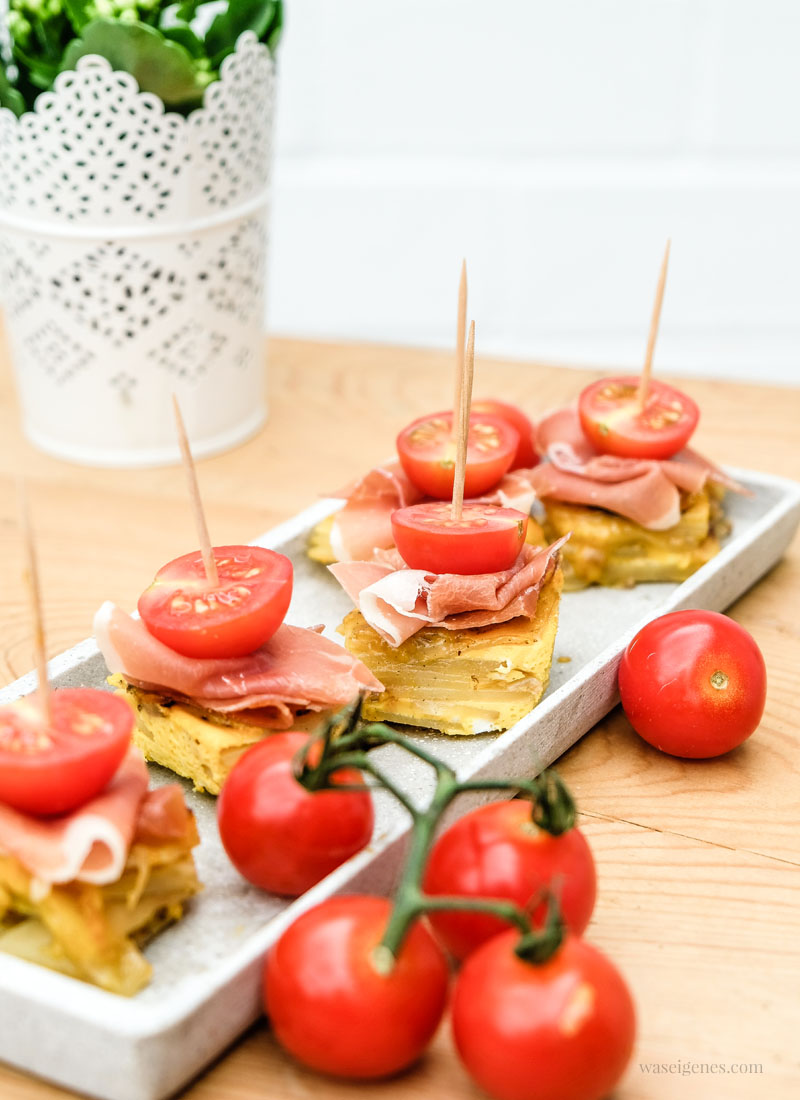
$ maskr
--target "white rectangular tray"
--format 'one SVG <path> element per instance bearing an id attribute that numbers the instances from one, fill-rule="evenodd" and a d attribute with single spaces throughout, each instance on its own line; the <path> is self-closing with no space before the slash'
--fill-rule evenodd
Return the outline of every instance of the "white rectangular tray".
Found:
<path id="1" fill-rule="evenodd" d="M 60 1084 L 103 1100 L 163 1100 L 205 1067 L 258 1016 L 261 960 L 266 949 L 298 914 L 332 893 L 362 891 L 385 893 L 392 888 L 407 837 L 408 817 L 388 795 L 376 798 L 376 831 L 371 845 L 294 903 L 270 897 L 248 886 L 231 867 L 220 846 L 215 825 L 215 799 L 190 792 L 186 795 L 196 814 L 202 839 L 196 858 L 205 889 L 179 924 L 161 934 L 146 952 L 155 967 L 152 984 L 133 999 L 122 998 L 0 953 L 0 1059 Z M 555 655 L 571 661 L 554 661 L 548 694 L 533 712 L 504 734 L 455 739 L 433 734 L 419 737 L 463 776 L 531 775 L 559 757 L 617 703 L 616 672 L 621 652 L 637 630 L 656 615 L 683 607 L 727 608 L 780 559 L 800 522 L 800 483 L 747 471 L 730 471 L 755 494 L 725 498 L 734 529 L 719 555 L 683 584 L 649 584 L 626 590 L 591 589 L 563 596 Z M 322 622 L 329 637 L 352 605 L 325 568 L 308 561 L 304 548 L 309 528 L 339 505 L 327 499 L 254 541 L 285 552 L 295 563 L 295 590 L 288 620 L 307 627 Z M 105 686 L 105 667 L 91 638 L 51 661 L 51 677 L 58 686 Z M 416 798 L 425 798 L 430 778 L 424 766 L 390 746 L 379 749 L 385 767 Z M 0 691 L 0 703 L 26 693 L 35 685 L 31 673 Z M 174 781 L 173 773 L 153 767 L 154 782 Z M 457 814 L 476 802 L 464 797 L 454 809 Z"/>

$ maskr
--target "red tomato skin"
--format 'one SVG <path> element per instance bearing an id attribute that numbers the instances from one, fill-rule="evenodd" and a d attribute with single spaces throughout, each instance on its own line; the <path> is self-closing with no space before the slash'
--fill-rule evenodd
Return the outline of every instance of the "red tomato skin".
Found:
<path id="1" fill-rule="evenodd" d="M 213 548 L 216 562 L 230 560 L 238 573 L 245 574 L 250 566 L 264 570 L 260 580 L 242 576 L 239 581 L 223 582 L 227 566 L 218 566 L 222 583 L 216 590 L 208 584 L 200 552 L 196 551 L 173 560 L 159 570 L 153 582 L 138 600 L 138 610 L 149 632 L 176 652 L 199 659 L 237 657 L 252 653 L 272 637 L 283 621 L 291 600 L 293 581 L 293 567 L 289 558 L 272 550 L 250 546 L 227 546 Z M 199 613 L 189 610 L 176 614 L 171 610 L 172 600 L 184 595 L 188 604 L 199 598 L 208 604 L 208 594 L 223 593 L 240 586 L 252 592 L 247 604 L 229 607 L 218 601 L 217 610 Z"/>
<path id="2" fill-rule="evenodd" d="M 672 755 L 688 758 L 710 758 L 729 751 L 747 739 L 759 725 L 765 707 L 767 679 L 764 658 L 751 635 L 733 620 L 722 614 L 701 610 L 686 610 L 663 615 L 645 626 L 629 644 L 620 662 L 619 685 L 623 709 L 637 733 L 655 748 Z M 719 683 L 725 686 L 714 687 L 712 676 Z"/>
<path id="3" fill-rule="evenodd" d="M 367 1080 L 391 1076 L 415 1062 L 433 1037 L 446 1007 L 449 975 L 445 956 L 422 921 L 414 924 L 388 977 L 378 974 L 369 958 L 379 942 L 389 917 L 390 904 L 386 899 L 362 895 L 330 898 L 299 917 L 268 952 L 264 974 L 265 1009 L 278 1042 L 299 1061 L 313 1069 L 337 1077 Z"/>
<path id="4" fill-rule="evenodd" d="M 273 733 L 246 751 L 234 766 L 222 788 L 217 807 L 219 832 L 224 848 L 235 867 L 250 883 L 279 896 L 297 897 L 367 845 L 372 835 L 375 814 L 369 792 L 324 790 L 310 792 L 293 776 L 294 759 L 310 738 L 303 732 Z M 363 783 L 363 777 L 354 769 L 340 769 L 333 776 L 340 783 Z"/>
<path id="5" fill-rule="evenodd" d="M 510 569 L 518 557 L 525 539 L 529 518 L 517 510 L 481 503 L 464 501 L 461 522 L 450 520 L 450 505 L 443 502 L 417 504 L 395 511 L 391 518 L 393 535 L 398 552 L 409 567 L 439 574 L 481 575 Z M 442 512 L 443 523 L 429 522 Z M 474 518 L 479 519 L 482 526 L 475 526 Z"/>
<path id="6" fill-rule="evenodd" d="M 430 854 L 424 878 L 424 891 L 432 895 L 451 895 L 507 899 L 530 911 L 532 901 L 545 886 L 557 891 L 562 913 L 569 930 L 580 935 L 589 923 L 596 899 L 596 871 L 591 851 L 584 835 L 576 827 L 556 838 L 532 824 L 530 803 L 520 798 L 512 801 L 491 803 L 465 814 L 438 838 Z M 464 959 L 489 939 L 507 930 L 508 923 L 486 914 L 450 911 L 431 913 L 429 919 L 440 941 L 456 959 Z M 544 916 L 544 907 L 539 903 L 535 913 L 536 918 Z"/>
<path id="7" fill-rule="evenodd" d="M 698 423 L 700 412 L 695 402 L 683 392 L 656 380 L 651 381 L 644 416 L 656 407 L 662 397 L 667 403 L 678 402 L 683 410 L 680 421 L 654 430 L 648 426 L 633 404 L 639 383 L 639 377 L 627 376 L 602 379 L 585 388 L 579 396 L 578 409 L 583 430 L 595 448 L 602 453 L 625 457 L 652 459 L 668 459 L 686 446 Z M 624 387 L 634 392 L 628 404 L 634 411 L 633 420 L 626 418 L 614 426 L 612 413 L 610 419 L 608 409 L 601 408 L 603 389 L 610 387 Z"/>
<path id="8" fill-rule="evenodd" d="M 124 699 L 110 692 L 88 688 L 76 689 L 63 688 L 52 692 L 50 698 L 51 722 L 49 727 L 40 722 L 38 703 L 31 699 L 19 700 L 0 709 L 0 801 L 26 813 L 48 816 L 70 812 L 99 794 L 113 777 L 129 749 L 135 719 L 132 708 Z M 9 748 L 7 738 L 26 738 L 31 729 L 35 738 L 39 730 L 49 742 L 49 747 L 30 752 Z M 30 715 L 37 726 L 31 727 L 24 715 Z M 92 732 L 91 726 L 98 722 L 103 723 Z M 79 732 L 71 732 L 77 720 Z"/>
<path id="9" fill-rule="evenodd" d="M 513 953 L 520 934 L 513 931 L 494 937 L 468 958 L 456 981 L 451 1007 L 453 1034 L 459 1056 L 473 1079 L 495 1100 L 600 1100 L 607 1097 L 622 1075 L 632 1053 L 636 1026 L 634 1005 L 626 983 L 611 962 L 588 943 L 569 934 L 555 955 L 541 966 L 525 962 Z"/>
<path id="10" fill-rule="evenodd" d="M 455 452 L 444 462 L 436 456 L 440 454 L 439 444 L 434 442 L 431 448 L 418 446 L 412 438 L 428 424 L 438 425 L 435 435 L 441 438 L 441 447 L 449 443 L 453 417 L 451 412 L 441 412 L 416 419 L 398 435 L 396 442 L 398 457 L 406 475 L 422 493 L 439 500 L 450 500 L 453 494 L 455 466 Z M 471 437 L 477 424 L 493 430 L 498 440 L 497 446 L 479 454 L 470 443 L 467 457 L 464 496 L 468 498 L 479 496 L 494 488 L 509 469 L 517 450 L 519 439 L 518 432 L 504 420 L 480 414 L 470 415 Z"/>
<path id="11" fill-rule="evenodd" d="M 481 399 L 471 403 L 471 412 L 482 413 L 504 420 L 517 430 L 520 438 L 518 448 L 511 465 L 510 470 L 533 468 L 540 460 L 535 444 L 535 427 L 529 417 L 517 406 L 495 399 Z"/>

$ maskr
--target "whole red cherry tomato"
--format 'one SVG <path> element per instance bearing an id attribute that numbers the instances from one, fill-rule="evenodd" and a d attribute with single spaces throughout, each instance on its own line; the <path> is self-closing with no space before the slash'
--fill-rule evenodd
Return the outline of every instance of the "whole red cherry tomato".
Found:
<path id="1" fill-rule="evenodd" d="M 581 939 L 568 935 L 556 953 L 543 963 L 525 962 L 513 952 L 520 935 L 513 930 L 490 939 L 467 959 L 457 978 L 452 1003 L 453 1034 L 460 1058 L 475 1081 L 495 1100 L 600 1100 L 607 1097 L 621 1076 L 630 1058 L 635 1034 L 635 1009 L 622 975 L 605 956 Z"/>
<path id="2" fill-rule="evenodd" d="M 562 915 L 570 931 L 581 934 L 591 918 L 596 896 L 596 873 L 591 851 L 580 829 L 573 828 L 556 837 L 539 828 L 531 819 L 531 803 L 521 798 L 479 807 L 460 818 L 438 838 L 430 854 L 424 878 L 424 891 L 429 894 L 508 899 L 528 911 L 546 886 L 557 894 Z M 457 959 L 463 959 L 487 940 L 509 928 L 507 923 L 491 915 L 462 911 L 431 912 L 429 919 L 440 940 Z M 537 908 L 535 920 L 544 915 L 542 906 Z"/>
<path id="3" fill-rule="evenodd" d="M 298 896 L 368 844 L 372 834 L 374 819 L 372 800 L 368 791 L 307 790 L 294 776 L 295 755 L 309 742 L 307 733 L 290 732 L 272 734 L 246 751 L 233 768 L 223 786 L 218 803 L 218 823 L 221 840 L 231 861 L 246 879 L 262 889 L 284 896 Z M 352 769 L 338 769 L 330 779 L 341 784 L 364 783 L 360 773 Z"/>
<path id="4" fill-rule="evenodd" d="M 241 545 L 213 548 L 220 583 L 214 587 L 209 583 L 200 551 L 190 553 L 173 560 L 159 570 L 153 582 L 138 600 L 138 611 L 149 632 L 172 649 L 186 656 L 199 658 L 236 657 L 252 653 L 269 639 L 283 622 L 292 594 L 293 568 L 290 559 L 282 554 L 261 547 Z"/>
<path id="5" fill-rule="evenodd" d="M 727 616 L 706 610 L 685 610 L 664 615 L 647 624 L 634 638 L 623 655 L 618 675 L 623 709 L 637 733 L 655 747 L 674 756 L 704 758 L 720 755 L 739 745 L 753 733 L 762 718 L 766 697 L 766 670 L 763 657 L 751 634 Z"/>
<path id="6" fill-rule="evenodd" d="M 634 377 L 604 378 L 585 388 L 578 399 L 579 414 L 583 430 L 598 451 L 619 456 L 653 459 L 667 459 L 685 447 L 696 427 L 699 417 L 699 408 L 692 399 L 677 389 L 655 380 L 651 380 L 643 410 L 638 405 L 639 378 Z"/>
<path id="7" fill-rule="evenodd" d="M 453 495 L 456 451 L 456 444 L 452 434 L 453 415 L 449 411 L 416 419 L 398 435 L 396 443 L 399 459 L 406 474 L 418 489 L 427 495 L 442 500 L 449 500 Z M 519 443 L 519 436 L 516 430 L 503 420 L 479 414 L 470 415 L 464 497 L 476 497 L 493 488 L 510 468 Z"/>
<path id="8" fill-rule="evenodd" d="M 399 509 L 392 514 L 391 521 L 396 547 L 406 564 L 413 569 L 420 569 L 440 574 L 446 573 L 470 575 L 492 573 L 509 569 L 518 557 L 525 539 L 529 517 L 516 510 L 479 502 L 464 501 L 461 520 L 451 518 L 451 504 L 443 502 L 428 502 Z"/>
<path id="9" fill-rule="evenodd" d="M 534 446 L 535 430 L 534 425 L 527 415 L 518 407 L 496 399 L 484 399 L 471 402 L 471 411 L 475 413 L 483 413 L 505 421 L 519 432 L 519 444 L 510 469 L 531 468 L 537 465 L 540 460 Z"/>
<path id="10" fill-rule="evenodd" d="M 24 812 L 39 815 L 54 815 L 71 811 L 101 792 L 113 777 L 129 748 L 134 724 L 134 714 L 130 705 L 121 697 L 104 690 L 63 688 L 50 695 L 50 722 L 46 721 L 38 703 L 28 697 L 0 706 L 0 801 Z"/>
<path id="11" fill-rule="evenodd" d="M 386 899 L 368 896 L 332 897 L 297 918 L 267 954 L 264 976 L 265 1008 L 278 1041 L 290 1054 L 309 1067 L 339 1077 L 365 1079 L 389 1076 L 410 1065 L 419 1057 L 435 1033 L 446 1006 L 449 974 L 444 954 L 423 923 L 417 922 L 411 929 L 390 972 L 385 973 L 374 956 L 388 921 L 391 905 Z"/>

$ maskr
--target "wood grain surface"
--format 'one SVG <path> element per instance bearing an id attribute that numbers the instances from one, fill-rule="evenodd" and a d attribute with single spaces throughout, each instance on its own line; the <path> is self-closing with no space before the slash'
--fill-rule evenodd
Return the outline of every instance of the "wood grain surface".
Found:
<path id="1" fill-rule="evenodd" d="M 798 703 L 800 680 L 800 549 L 797 540 L 784 560 L 730 611 L 753 633 L 765 654 L 770 677 L 767 707 L 761 727 L 747 745 L 716 761 L 688 763 L 661 755 L 638 739 L 618 709 L 564 756 L 559 768 L 574 790 L 598 865 L 600 898 L 587 937 L 612 956 L 630 981 L 639 1011 L 639 1037 L 630 1069 L 615 1095 L 621 1100 L 735 1100 L 760 1097 L 787 1100 L 800 1096 L 800 768 Z M 0 356 L 0 682 L 7 682 L 33 666 L 32 630 L 21 577 L 22 547 L 16 519 L 15 478 L 25 472 L 40 555 L 49 655 L 62 650 L 89 634 L 93 611 L 106 598 L 130 608 L 159 565 L 193 546 L 192 521 L 181 468 L 115 472 L 70 466 L 37 452 L 21 435 L 7 356 Z M 226 455 L 197 464 L 213 542 L 248 541 L 391 453 L 396 432 L 413 417 L 449 404 L 452 397 L 452 356 L 429 351 L 273 340 L 270 347 L 270 416 L 266 428 L 251 442 Z M 277 1048 L 264 1026 L 258 1026 L 183 1094 L 189 1100 L 330 1100 L 366 1096 L 382 1100 L 478 1100 L 453 1053 L 446 1025 L 419 1067 L 388 1083 L 356 1086 L 323 1080 L 294 1066 Z M 683 380 L 680 384 L 703 409 L 696 447 L 719 461 L 800 479 L 800 390 Z M 519 401 L 532 416 L 570 398 L 601 373 L 477 358 L 475 394 Z M 59 1089 L 0 1066 L 2 1100 L 44 1100 L 68 1095 Z"/>

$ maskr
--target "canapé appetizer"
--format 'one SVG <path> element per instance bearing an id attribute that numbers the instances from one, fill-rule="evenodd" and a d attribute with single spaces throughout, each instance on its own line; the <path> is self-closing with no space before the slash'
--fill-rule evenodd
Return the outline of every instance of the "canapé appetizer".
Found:
<path id="1" fill-rule="evenodd" d="M 196 788 L 215 795 L 241 753 L 271 730 L 291 728 L 298 714 L 337 708 L 351 701 L 361 690 L 380 691 L 382 686 L 366 667 L 341 646 L 312 630 L 282 623 L 291 595 L 292 565 L 286 556 L 255 546 L 227 546 L 213 549 L 217 582 L 208 580 L 201 552 L 185 555 L 164 567 L 139 602 L 140 619 L 132 617 L 110 603 L 103 604 L 95 618 L 95 635 L 111 675 L 111 683 L 130 700 L 136 711 L 135 741 L 149 758 L 192 780 Z"/>
<path id="2" fill-rule="evenodd" d="M 257 545 L 211 546 L 191 452 L 179 407 L 174 401 L 176 426 L 201 549 L 167 563 L 138 601 L 138 620 L 107 602 L 95 615 L 95 633 L 114 685 L 136 707 L 135 741 L 149 758 L 192 780 L 196 789 L 218 794 L 232 767 L 247 748 L 262 739 L 267 731 L 292 727 L 298 714 L 338 708 L 354 699 L 363 690 L 380 691 L 382 686 L 368 669 L 336 643 L 311 630 L 283 623 L 292 595 L 293 567 L 288 557 Z"/>
<path id="3" fill-rule="evenodd" d="M 130 705 L 109 692 L 87 689 L 63 689 L 50 694 L 46 712 L 31 696 L 0 707 L 0 950 L 124 995 L 133 995 L 149 983 L 152 969 L 139 948 L 182 914 L 184 902 L 200 889 L 191 851 L 199 841 L 193 819 L 177 784 L 148 791 L 148 772 L 140 751 L 129 746 L 134 719 Z"/>
<path id="4" fill-rule="evenodd" d="M 455 463 L 454 414 L 448 410 L 417 418 L 399 433 L 396 442 L 398 460 L 373 468 L 351 485 L 332 495 L 344 499 L 342 508 L 316 525 L 309 536 L 308 557 L 323 564 L 368 558 L 374 550 L 390 549 L 395 545 L 391 517 L 397 509 L 437 500 L 449 500 L 452 495 Z M 471 412 L 465 497 L 479 500 L 483 503 L 514 508 L 528 516 L 535 497 L 527 474 L 539 459 L 533 452 L 533 425 L 521 410 L 499 401 L 484 401 L 472 406 L 486 411 Z M 542 536 L 534 524 L 531 533 L 532 541 Z"/>
<path id="5" fill-rule="evenodd" d="M 474 330 L 468 346 L 466 375 L 451 468 L 444 468 L 435 454 L 418 478 L 441 497 L 453 493 L 453 499 L 407 505 L 390 513 L 391 543 L 396 548 L 375 550 L 372 537 L 364 543 L 365 559 L 333 564 L 330 569 L 357 605 L 340 626 L 348 650 L 360 658 L 383 683 L 384 691 L 365 700 L 364 717 L 435 729 L 449 734 L 466 735 L 506 729 L 536 705 L 547 686 L 556 630 L 562 578 L 559 563 L 563 538 L 544 550 L 527 544 L 528 512 L 475 499 L 466 500 L 474 467 L 503 446 L 502 435 L 474 433 L 483 422 L 469 416 Z M 475 439 L 491 440 L 483 451 Z"/>
<path id="6" fill-rule="evenodd" d="M 638 378 L 606 378 L 585 389 L 577 404 L 546 415 L 537 426 L 537 442 L 545 461 L 531 472 L 531 482 L 543 507 L 542 524 L 546 540 L 572 534 L 564 550 L 565 585 L 568 591 L 594 584 L 625 587 L 648 581 L 683 581 L 720 551 L 720 539 L 731 530 L 721 505 L 726 490 L 742 492 L 742 487 L 712 463 L 686 446 L 700 414 L 694 402 L 680 391 L 653 380 L 641 405 Z"/>

